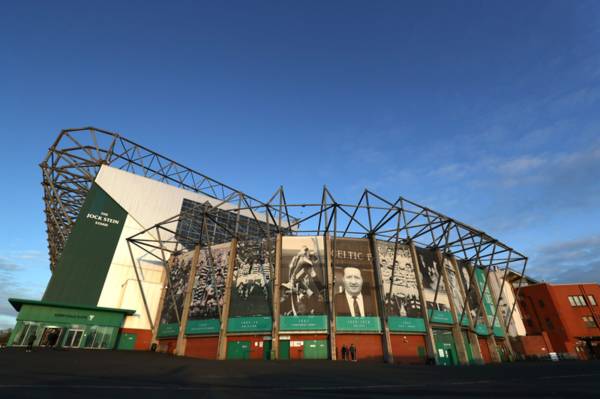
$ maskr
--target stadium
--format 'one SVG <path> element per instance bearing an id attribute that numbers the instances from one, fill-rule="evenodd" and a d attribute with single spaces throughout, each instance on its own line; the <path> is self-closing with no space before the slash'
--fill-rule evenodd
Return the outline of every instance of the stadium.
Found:
<path id="1" fill-rule="evenodd" d="M 91 127 L 62 130 L 41 164 L 51 278 L 41 300 L 10 298 L 10 302 L 19 313 L 8 345 L 25 347 L 32 338 L 36 346 L 90 349 L 151 350 L 207 359 L 332 359 L 352 359 L 415 364 L 464 365 L 502 362 L 515 358 L 514 338 L 526 333 L 515 299 L 525 277 L 526 256 L 481 231 L 403 197 L 386 199 L 366 189 L 355 204 L 339 202 L 325 186 L 312 203 L 289 202 L 282 187 L 275 190 L 271 198 L 259 200 L 116 134 Z"/>

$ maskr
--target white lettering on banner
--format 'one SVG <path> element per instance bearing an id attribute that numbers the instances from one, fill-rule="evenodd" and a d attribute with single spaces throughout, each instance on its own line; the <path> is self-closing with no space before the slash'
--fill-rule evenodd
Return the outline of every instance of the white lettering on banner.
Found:
<path id="1" fill-rule="evenodd" d="M 95 221 L 94 224 L 97 225 L 104 227 L 107 227 L 112 224 L 112 225 L 116 225 L 120 224 L 120 221 L 109 217 L 108 213 L 104 212 L 100 212 L 100 214 L 90 213 L 88 213 L 86 217 L 87 219 L 91 219 Z"/>
<path id="2" fill-rule="evenodd" d="M 366 253 L 366 254 L 361 252 L 344 250 L 337 250 L 336 253 L 336 258 L 340 259 L 359 260 L 366 260 L 370 261 L 371 259 L 371 255 L 370 253 Z"/>

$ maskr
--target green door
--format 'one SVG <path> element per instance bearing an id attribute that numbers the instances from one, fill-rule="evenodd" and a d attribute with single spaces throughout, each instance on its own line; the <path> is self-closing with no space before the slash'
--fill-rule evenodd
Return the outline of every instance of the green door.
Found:
<path id="1" fill-rule="evenodd" d="M 327 340 L 304 340 L 304 359 L 327 359 L 328 357 L 327 344 Z"/>
<path id="2" fill-rule="evenodd" d="M 446 365 L 444 366 L 456 365 L 458 364 L 457 353 L 455 343 L 452 334 L 451 330 L 433 329 L 434 336 L 436 349 L 436 358 L 439 365 Z"/>
<path id="3" fill-rule="evenodd" d="M 473 359 L 472 343 L 470 342 L 468 334 L 464 331 L 462 332 L 463 336 L 463 339 L 465 344 L 465 348 L 468 362 L 470 364 L 475 364 L 474 357 Z"/>
<path id="4" fill-rule="evenodd" d="M 290 341 L 288 340 L 283 340 L 279 341 L 279 359 L 282 360 L 289 360 L 290 358 Z"/>
<path id="5" fill-rule="evenodd" d="M 271 358 L 272 341 L 270 340 L 267 340 L 263 341 L 263 359 L 266 360 L 270 360 Z"/>
<path id="6" fill-rule="evenodd" d="M 133 333 L 122 333 L 118 342 L 117 347 L 118 350 L 133 350 L 136 342 L 137 336 L 137 334 Z"/>
<path id="7" fill-rule="evenodd" d="M 234 359 L 240 359 L 245 360 L 249 359 L 250 351 L 250 341 L 230 341 L 227 345 L 227 359 L 233 360 Z"/>
<path id="8" fill-rule="evenodd" d="M 418 346 L 417 349 L 417 353 L 419 357 L 422 361 L 425 361 L 426 359 L 426 348 L 423 346 Z"/>

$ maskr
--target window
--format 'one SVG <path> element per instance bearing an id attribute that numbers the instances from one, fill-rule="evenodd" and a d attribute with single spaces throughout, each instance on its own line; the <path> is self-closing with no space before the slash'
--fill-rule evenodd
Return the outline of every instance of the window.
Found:
<path id="1" fill-rule="evenodd" d="M 570 305 L 574 307 L 578 305 L 576 303 L 573 296 L 569 296 L 568 298 Z"/>
<path id="2" fill-rule="evenodd" d="M 594 296 L 592 295 L 588 295 L 588 300 L 591 306 L 596 306 L 597 304 Z"/>
<path id="3" fill-rule="evenodd" d="M 591 316 L 583 316 L 582 318 L 584 322 L 588 328 L 593 328 L 597 327 L 596 323 L 593 317 Z"/>
<path id="4" fill-rule="evenodd" d="M 531 319 L 527 319 L 526 321 L 528 326 L 531 327 L 533 327 L 533 323 Z"/>
<path id="5" fill-rule="evenodd" d="M 544 308 L 545 305 L 543 300 L 539 299 L 541 300 L 538 300 L 539 306 L 542 308 Z"/>
<path id="6" fill-rule="evenodd" d="M 576 296 L 569 296 L 568 299 L 571 306 L 575 307 L 579 307 L 586 306 L 586 304 L 584 296 L 578 295 Z M 593 297 L 590 299 L 590 303 L 592 303 L 592 299 L 594 302 Z M 591 296 L 588 296 L 588 298 L 591 297 Z"/>
<path id="7" fill-rule="evenodd" d="M 551 318 L 547 318 L 545 319 L 548 330 L 553 330 L 554 328 L 554 326 L 551 320 L 549 319 Z"/>
<path id="8" fill-rule="evenodd" d="M 18 328 L 22 328 L 17 333 L 13 342 L 13 346 L 23 346 L 28 345 L 28 342 L 31 336 L 36 336 L 36 341 L 39 341 L 39 334 L 36 334 L 38 329 L 38 324 L 29 322 L 25 322 Z"/>

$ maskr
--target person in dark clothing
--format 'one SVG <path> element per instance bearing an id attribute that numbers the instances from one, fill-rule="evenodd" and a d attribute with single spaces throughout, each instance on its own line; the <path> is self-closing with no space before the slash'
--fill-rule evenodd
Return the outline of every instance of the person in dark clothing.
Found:
<path id="1" fill-rule="evenodd" d="M 351 343 L 349 350 L 350 354 L 350 357 L 352 361 L 356 361 L 356 348 L 353 343 L 352 345 Z"/>
<path id="2" fill-rule="evenodd" d="M 34 332 L 29 338 L 27 342 L 27 348 L 26 352 L 31 352 L 36 338 L 37 338 Z"/>
<path id="3" fill-rule="evenodd" d="M 49 335 L 48 340 L 48 346 L 51 348 L 55 348 L 58 340 L 58 334 L 56 331 L 52 331 Z"/>
<path id="4" fill-rule="evenodd" d="M 342 360 L 347 360 L 347 356 L 348 352 L 346 345 L 344 344 L 341 349 Z"/>

